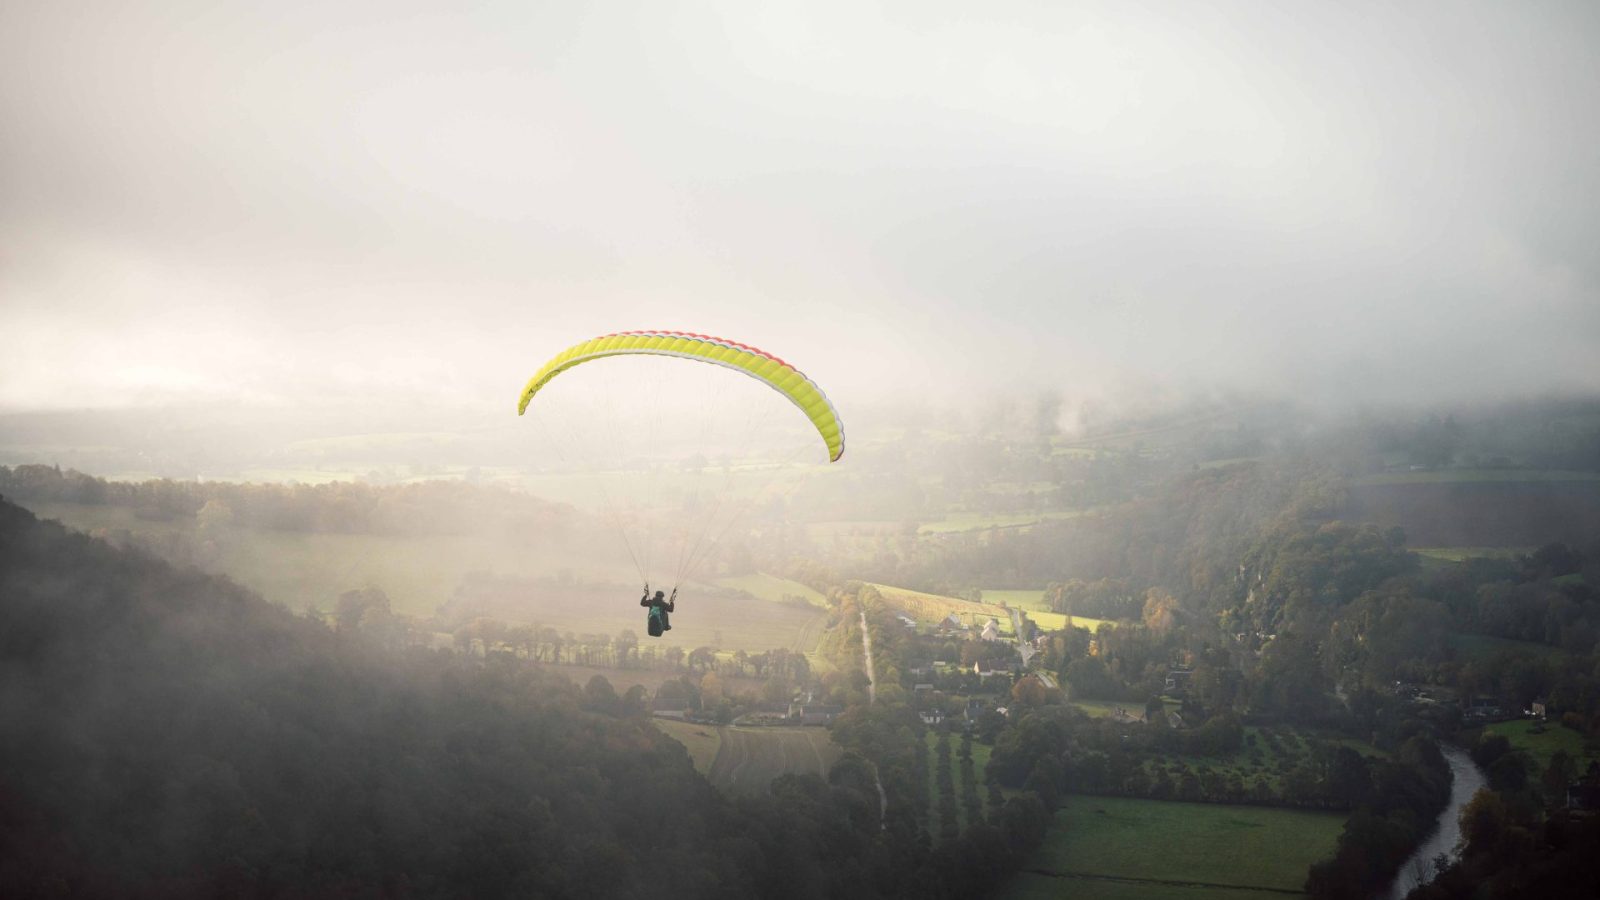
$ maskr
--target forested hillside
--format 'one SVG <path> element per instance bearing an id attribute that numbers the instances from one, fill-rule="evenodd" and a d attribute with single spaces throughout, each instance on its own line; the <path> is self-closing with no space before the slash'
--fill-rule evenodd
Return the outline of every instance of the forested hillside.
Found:
<path id="1" fill-rule="evenodd" d="M 771 798 L 734 807 L 696 775 L 684 750 L 641 718 L 637 695 L 619 697 L 599 678 L 581 690 L 530 665 L 417 650 L 399 657 L 263 601 L 236 585 L 76 534 L 0 500 L 0 896 L 296 896 L 803 897 L 892 894 L 899 871 L 876 856 L 876 808 L 859 791 L 810 777 L 779 779 Z"/>

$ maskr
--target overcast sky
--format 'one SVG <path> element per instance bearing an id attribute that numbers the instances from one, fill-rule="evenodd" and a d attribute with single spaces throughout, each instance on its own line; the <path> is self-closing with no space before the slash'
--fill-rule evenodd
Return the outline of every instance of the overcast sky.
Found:
<path id="1" fill-rule="evenodd" d="M 1054 386 L 1071 396 L 1130 386 L 1412 399 L 1600 387 L 1600 149 L 1600 4 L 1527 2 L 1170 4 L 965 3 L 692 3 L 133 3 L 12 0 L 0 5 L 0 410 L 232 399 L 276 405 L 366 397 L 509 405 L 541 360 L 578 339 L 625 328 L 677 328 L 725 335 L 769 348 L 810 372 L 839 401 L 959 387 Z"/>

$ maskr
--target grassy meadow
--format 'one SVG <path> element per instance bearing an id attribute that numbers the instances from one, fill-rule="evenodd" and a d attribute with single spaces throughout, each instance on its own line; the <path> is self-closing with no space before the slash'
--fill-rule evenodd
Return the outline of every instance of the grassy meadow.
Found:
<path id="1" fill-rule="evenodd" d="M 1448 646 L 1458 654 L 1469 659 L 1489 657 L 1502 652 L 1518 652 L 1529 653 L 1540 656 L 1549 656 L 1563 653 L 1561 649 L 1545 644 L 1484 635 L 1455 632 L 1448 635 L 1447 640 Z"/>
<path id="2" fill-rule="evenodd" d="M 929 806 L 926 812 L 926 821 L 929 832 L 935 835 L 939 834 L 941 826 L 939 807 L 937 736 L 931 729 L 923 734 L 928 751 L 928 788 Z M 960 757 L 961 735 L 953 733 L 949 736 L 950 752 L 950 773 L 955 786 L 956 812 L 959 829 L 964 830 L 971 826 L 962 798 L 964 788 L 961 773 Z M 984 782 L 984 776 L 993 750 L 992 746 L 974 740 L 971 748 L 979 796 L 987 804 L 987 788 Z"/>
<path id="3" fill-rule="evenodd" d="M 1376 485 L 1523 482 L 1587 482 L 1600 481 L 1600 473 L 1591 472 L 1535 469 L 1440 469 L 1430 470 L 1387 472 L 1363 476 L 1352 479 L 1352 484 L 1360 486 Z"/>
<path id="4" fill-rule="evenodd" d="M 719 789 L 732 794 L 765 793 L 772 779 L 787 773 L 812 773 L 826 777 L 828 770 L 843 753 L 832 741 L 827 730 L 819 727 L 753 727 L 725 726 L 719 729 L 720 744 L 706 775 L 709 781 Z"/>
<path id="5" fill-rule="evenodd" d="M 1072 796 L 1056 815 L 1043 844 L 1015 878 L 995 895 L 1003 899 L 1071 896 L 1077 900 L 1134 897 L 1181 897 L 1195 900 L 1259 894 L 1259 890 L 1301 891 L 1310 864 L 1332 856 L 1346 817 L 1340 814 L 1262 807 L 1201 804 L 1105 797 Z"/>
<path id="6" fill-rule="evenodd" d="M 980 624 L 991 618 L 998 620 L 1000 630 L 1007 633 L 1010 629 L 1010 614 L 1008 610 L 997 605 L 938 595 L 880 584 L 868 583 L 870 587 L 874 588 L 890 606 L 910 616 L 921 623 L 934 624 L 953 614 L 966 624 Z"/>
<path id="7" fill-rule="evenodd" d="M 1553 721 L 1516 720 L 1486 726 L 1485 733 L 1502 735 L 1508 738 L 1515 749 L 1527 752 L 1538 765 L 1540 773 L 1547 768 L 1554 753 L 1565 750 L 1576 764 L 1576 770 L 1581 773 L 1591 761 L 1600 760 L 1600 742 L 1588 741 L 1580 734 Z"/>
<path id="8" fill-rule="evenodd" d="M 789 597 L 798 597 L 819 608 L 827 608 L 827 602 L 821 593 L 806 585 L 790 580 L 762 573 L 747 575 L 733 576 L 716 579 L 713 584 L 719 587 L 742 591 L 763 600 L 774 602 L 780 602 Z"/>
<path id="9" fill-rule="evenodd" d="M 486 572 L 505 577 L 535 579 L 574 563 L 573 549 L 549 544 L 538 545 L 507 533 L 408 536 L 282 531 L 237 527 L 217 541 L 204 568 L 223 574 L 288 609 L 332 609 L 340 592 L 374 586 L 386 592 L 396 613 L 422 617 L 431 616 L 468 574 Z M 708 647 L 755 652 L 778 648 L 809 652 L 821 637 L 824 613 L 774 602 L 756 602 L 729 590 L 683 591 L 673 630 L 660 646 Z M 509 604 L 485 612 L 509 621 L 539 624 L 564 632 L 615 634 L 626 628 L 643 635 L 644 623 L 636 586 L 575 585 L 568 587 L 541 584 Z M 142 519 L 127 507 L 33 502 L 28 507 L 38 515 L 86 532 L 124 530 L 149 539 L 180 538 L 199 544 L 195 520 L 157 521 Z M 780 599 L 785 593 L 820 600 L 820 595 L 802 585 L 765 576 L 748 576 L 746 592 L 762 599 Z"/>
<path id="10" fill-rule="evenodd" d="M 1352 738 L 1329 738 L 1289 726 L 1281 725 L 1269 727 L 1245 726 L 1245 742 L 1238 751 L 1226 756 L 1198 756 L 1166 754 L 1143 760 L 1142 767 L 1149 777 L 1164 773 L 1174 784 L 1186 773 L 1201 775 L 1208 771 L 1223 778 L 1236 777 L 1248 788 L 1260 781 L 1273 795 L 1283 792 L 1285 776 L 1298 765 L 1311 761 L 1314 751 L 1319 745 L 1332 744 L 1347 746 L 1368 757 L 1380 757 L 1388 755 L 1368 744 Z M 1096 717 L 1111 717 L 1115 707 L 1120 705 L 1137 718 L 1143 715 L 1143 705 L 1098 701 L 1073 701 L 1073 705 Z M 1167 709 L 1177 709 L 1178 703 L 1168 701 Z"/>
<path id="11" fill-rule="evenodd" d="M 716 726 L 693 723 L 655 717 L 652 722 L 657 728 L 684 746 L 688 751 L 697 771 L 703 776 L 708 775 L 722 744 L 722 729 Z"/>
<path id="12" fill-rule="evenodd" d="M 1416 547 L 1410 549 L 1427 561 L 1431 560 L 1455 563 L 1477 558 L 1492 559 L 1514 559 L 1534 552 L 1537 548 L 1531 547 Z"/>

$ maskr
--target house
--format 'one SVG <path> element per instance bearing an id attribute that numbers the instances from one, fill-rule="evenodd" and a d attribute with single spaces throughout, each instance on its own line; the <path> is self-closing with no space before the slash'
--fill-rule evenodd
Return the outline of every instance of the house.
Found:
<path id="1" fill-rule="evenodd" d="M 652 700 L 652 706 L 651 710 L 652 716 L 656 717 L 680 720 L 685 720 L 688 714 L 687 701 L 680 699 L 658 699 Z"/>
<path id="2" fill-rule="evenodd" d="M 1528 715 L 1539 720 L 1546 720 L 1548 717 L 1548 712 L 1546 702 L 1543 698 L 1533 700 Z"/>
<path id="3" fill-rule="evenodd" d="M 998 664 L 988 661 L 974 662 L 973 671 L 980 677 L 980 681 L 987 681 L 989 677 L 1011 675 L 1013 670 L 1010 664 Z"/>
<path id="4" fill-rule="evenodd" d="M 914 685 L 914 693 L 919 694 L 925 692 L 931 693 L 936 687 L 931 683 L 925 682 L 920 682 L 915 684 Z"/>
<path id="5" fill-rule="evenodd" d="M 952 613 L 939 622 L 938 627 L 941 633 L 945 633 L 968 630 L 967 628 L 961 621 L 958 616 Z"/>
<path id="6" fill-rule="evenodd" d="M 989 641 L 995 641 L 1000 638 L 997 620 L 991 619 L 984 624 L 979 636 L 982 640 Z"/>
<path id="7" fill-rule="evenodd" d="M 1026 667 L 1032 658 L 1040 652 L 1035 645 L 1028 643 L 1024 643 L 1019 646 L 1018 650 L 1021 657 L 1023 666 Z"/>
<path id="8" fill-rule="evenodd" d="M 827 704 L 810 704 L 801 707 L 799 716 L 800 724 L 806 726 L 816 725 L 823 726 L 831 724 L 838 715 L 844 711 L 842 706 Z"/>
<path id="9" fill-rule="evenodd" d="M 1180 693 L 1186 691 L 1193 676 L 1193 670 L 1186 667 L 1178 667 L 1170 670 L 1164 681 L 1164 689 L 1170 693 Z"/>
<path id="10" fill-rule="evenodd" d="M 915 619 L 903 613 L 899 613 L 896 617 L 906 628 L 915 629 L 917 623 Z"/>
<path id="11" fill-rule="evenodd" d="M 923 710 L 919 715 L 923 723 L 930 726 L 937 725 L 943 722 L 944 718 L 943 712 L 938 710 Z"/>
<path id="12" fill-rule="evenodd" d="M 1467 702 L 1463 718 L 1468 721 L 1488 721 L 1504 718 L 1504 712 L 1495 698 L 1489 697 L 1476 697 Z"/>
<path id="13" fill-rule="evenodd" d="M 1600 812 L 1600 784 L 1590 784 L 1582 782 L 1572 782 L 1568 787 L 1566 793 L 1566 807 L 1569 811 L 1587 813 Z"/>

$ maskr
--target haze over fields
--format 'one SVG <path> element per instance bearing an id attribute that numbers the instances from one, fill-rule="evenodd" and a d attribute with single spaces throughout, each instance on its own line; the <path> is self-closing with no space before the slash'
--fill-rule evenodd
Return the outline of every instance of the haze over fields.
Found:
<path id="1" fill-rule="evenodd" d="M 1218 900 L 1275 893 L 1329 900 L 1600 897 L 1600 133 L 1600 4 L 1580 2 L 788 3 L 20 2 L 0 6 L 0 897 L 508 897 Z"/>

